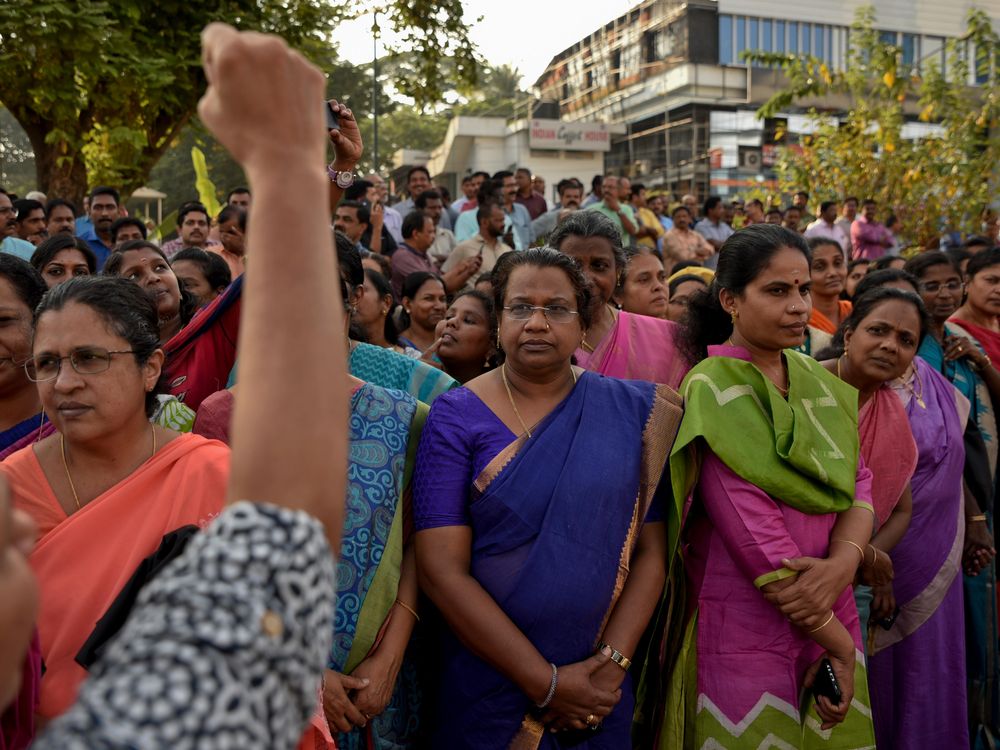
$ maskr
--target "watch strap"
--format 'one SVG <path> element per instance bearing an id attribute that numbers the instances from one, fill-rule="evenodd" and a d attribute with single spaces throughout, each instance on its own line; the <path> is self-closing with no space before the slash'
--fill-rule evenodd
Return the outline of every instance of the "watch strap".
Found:
<path id="1" fill-rule="evenodd" d="M 606 649 L 610 651 L 610 659 L 625 671 L 627 671 L 631 665 L 631 660 L 612 646 L 604 642 L 601 642 L 598 647 L 599 652 Z"/>

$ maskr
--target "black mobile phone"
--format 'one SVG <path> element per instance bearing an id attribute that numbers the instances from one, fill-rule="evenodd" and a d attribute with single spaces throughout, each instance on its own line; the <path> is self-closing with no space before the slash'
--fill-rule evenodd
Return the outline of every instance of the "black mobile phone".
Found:
<path id="1" fill-rule="evenodd" d="M 339 117 L 333 110 L 329 102 L 325 102 L 326 122 L 326 126 L 327 130 L 340 130 Z"/>
<path id="2" fill-rule="evenodd" d="M 824 658 L 821 663 L 812 686 L 812 692 L 817 701 L 820 696 L 826 696 L 834 706 L 839 705 L 842 699 L 842 692 L 831 664 L 828 658 Z"/>
<path id="3" fill-rule="evenodd" d="M 893 626 L 901 611 L 899 607 L 897 606 L 891 615 L 877 620 L 877 624 L 885 630 L 890 630 Z"/>

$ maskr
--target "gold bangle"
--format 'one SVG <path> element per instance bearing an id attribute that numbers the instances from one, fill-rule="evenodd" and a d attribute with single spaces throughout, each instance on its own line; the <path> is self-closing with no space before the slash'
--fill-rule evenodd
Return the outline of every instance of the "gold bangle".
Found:
<path id="1" fill-rule="evenodd" d="M 873 565 L 877 562 L 878 556 L 878 549 L 873 546 L 873 544 L 868 543 L 867 547 L 871 548 L 873 552 L 873 560 L 871 564 Z"/>
<path id="2" fill-rule="evenodd" d="M 831 609 L 831 613 L 824 623 L 817 627 L 811 630 L 807 631 L 808 635 L 814 633 L 826 627 L 834 618 L 834 613 Z"/>
<path id="3" fill-rule="evenodd" d="M 863 563 L 865 555 L 864 556 L 864 551 L 861 546 L 857 544 L 852 541 L 845 539 L 832 539 L 830 543 L 837 542 L 841 542 L 849 544 L 855 547 L 859 552 L 861 556 L 861 562 Z"/>
<path id="4" fill-rule="evenodd" d="M 417 622 L 420 622 L 420 618 L 416 611 L 412 608 L 400 600 L 396 598 L 395 603 L 410 613 L 414 617 Z"/>
<path id="5" fill-rule="evenodd" d="M 986 514 L 981 514 L 973 516 L 967 518 L 967 522 L 986 522 L 987 518 Z"/>

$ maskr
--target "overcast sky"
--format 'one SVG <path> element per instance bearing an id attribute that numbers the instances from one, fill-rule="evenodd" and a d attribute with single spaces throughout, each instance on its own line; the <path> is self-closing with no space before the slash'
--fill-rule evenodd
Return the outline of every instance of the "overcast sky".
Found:
<path id="1" fill-rule="evenodd" d="M 486 60 L 496 65 L 507 63 L 516 66 L 523 75 L 523 85 L 528 88 L 543 71 L 553 56 L 635 5 L 637 0 L 606 0 L 597 4 L 579 0 L 464 0 L 465 16 L 470 22 L 481 15 L 483 20 L 472 28 L 471 37 Z M 342 53 L 351 62 L 357 64 L 372 60 L 371 14 L 358 21 L 343 25 L 334 36 Z"/>

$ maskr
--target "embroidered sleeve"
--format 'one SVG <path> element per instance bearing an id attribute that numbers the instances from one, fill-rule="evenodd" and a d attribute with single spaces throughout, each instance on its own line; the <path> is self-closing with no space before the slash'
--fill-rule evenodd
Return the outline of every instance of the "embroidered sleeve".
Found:
<path id="1" fill-rule="evenodd" d="M 186 551 L 142 592 L 134 613 L 81 689 L 77 703 L 34 744 L 36 750 L 89 748 L 295 748 L 316 705 L 322 671 L 330 650 L 335 596 L 335 564 L 320 523 L 306 514 L 264 504 L 241 502 L 230 507 L 204 532 L 191 541 Z"/>

